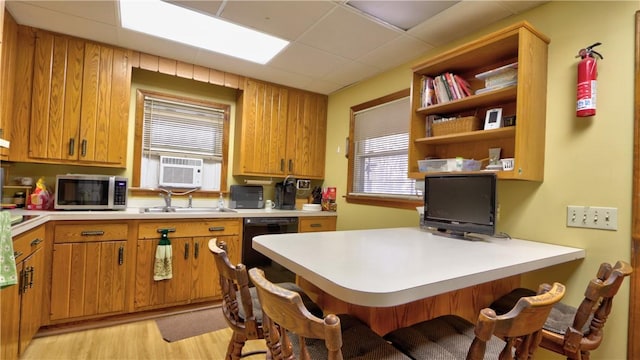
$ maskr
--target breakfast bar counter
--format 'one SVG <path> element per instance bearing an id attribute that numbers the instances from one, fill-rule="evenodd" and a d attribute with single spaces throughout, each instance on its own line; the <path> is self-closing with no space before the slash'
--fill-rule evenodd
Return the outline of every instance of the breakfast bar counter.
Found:
<path id="1" fill-rule="evenodd" d="M 332 312 L 343 311 L 356 312 L 370 325 L 385 312 L 392 317 L 407 317 L 406 311 L 412 308 L 424 313 L 416 318 L 432 317 L 439 314 L 451 312 L 460 314 L 474 322 L 478 311 L 489 304 L 496 298 L 519 285 L 519 275 L 531 271 L 584 258 L 586 252 L 582 249 L 539 242 L 516 239 L 484 237 L 480 240 L 467 240 L 439 236 L 416 227 L 291 234 L 265 235 L 255 237 L 252 244 L 255 249 L 297 274 L 302 284 L 313 287 L 320 295 L 321 306 L 329 306 Z M 399 325 L 416 320 L 413 314 L 411 319 L 396 319 L 396 325 L 384 325 L 377 330 L 382 333 Z M 435 299 L 441 296 L 435 303 L 425 303 L 426 299 Z M 472 308 L 455 309 L 469 304 Z M 376 309 L 377 313 L 366 309 Z M 449 305 L 442 306 L 443 301 Z"/>

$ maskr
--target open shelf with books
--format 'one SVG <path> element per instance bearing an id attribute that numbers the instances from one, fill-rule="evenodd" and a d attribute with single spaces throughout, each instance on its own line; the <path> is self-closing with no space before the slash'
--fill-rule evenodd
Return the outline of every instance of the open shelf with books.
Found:
<path id="1" fill-rule="evenodd" d="M 425 174 L 418 171 L 418 160 L 430 158 L 462 158 L 480 160 L 488 158 L 490 148 L 501 148 L 501 158 L 514 158 L 514 169 L 510 171 L 498 171 L 499 179 L 515 179 L 535 181 L 543 181 L 546 110 L 547 52 L 549 38 L 537 31 L 528 22 L 520 22 L 435 56 L 413 68 L 410 128 L 409 161 L 409 177 L 417 179 L 424 178 Z M 467 118 L 476 116 L 481 122 L 480 130 L 465 131 L 432 137 L 431 124 L 434 118 Z M 442 96 L 428 93 L 427 79 L 448 78 L 458 78 L 469 86 L 466 93 L 463 89 L 464 96 L 452 96 L 441 101 Z M 501 126 L 490 130 L 484 130 L 486 113 L 499 109 Z M 456 93 L 456 88 L 449 88 L 449 95 Z M 487 116 L 487 124 L 492 125 Z"/>

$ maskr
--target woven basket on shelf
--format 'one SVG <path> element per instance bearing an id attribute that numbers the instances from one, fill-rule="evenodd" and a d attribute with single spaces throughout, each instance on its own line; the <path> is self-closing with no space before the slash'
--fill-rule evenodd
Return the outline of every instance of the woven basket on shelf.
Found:
<path id="1" fill-rule="evenodd" d="M 457 119 L 440 122 L 434 122 L 432 125 L 432 136 L 439 136 L 457 133 L 479 130 L 481 125 L 479 119 L 475 116 L 468 116 L 466 117 L 462 117 Z"/>

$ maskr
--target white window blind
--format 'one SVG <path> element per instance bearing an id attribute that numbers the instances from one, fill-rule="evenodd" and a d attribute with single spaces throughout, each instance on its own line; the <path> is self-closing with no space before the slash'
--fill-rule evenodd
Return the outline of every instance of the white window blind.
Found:
<path id="1" fill-rule="evenodd" d="M 407 177 L 408 169 L 409 113 L 410 109 L 409 96 L 359 111 L 354 114 L 354 136 L 353 143 L 354 149 L 352 194 L 357 195 L 409 198 L 414 199 L 417 194 L 414 180 Z"/>
<path id="2" fill-rule="evenodd" d="M 200 158 L 218 160 L 222 160 L 223 131 L 225 112 L 219 109 L 186 103 L 181 103 L 168 100 L 155 98 L 151 96 L 145 96 L 144 104 L 143 149 L 146 155 L 159 155 L 163 154 L 196 156 Z"/>

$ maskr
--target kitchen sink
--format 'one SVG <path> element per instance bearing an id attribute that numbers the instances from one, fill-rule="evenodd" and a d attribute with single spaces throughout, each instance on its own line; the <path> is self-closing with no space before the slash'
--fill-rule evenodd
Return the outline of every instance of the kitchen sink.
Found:
<path id="1" fill-rule="evenodd" d="M 149 208 L 141 208 L 140 211 L 142 213 L 222 213 L 226 212 L 231 213 L 236 213 L 237 211 L 228 208 L 208 207 L 190 207 L 192 208 L 184 207 L 172 207 L 168 208 L 164 207 L 151 207 Z"/>

